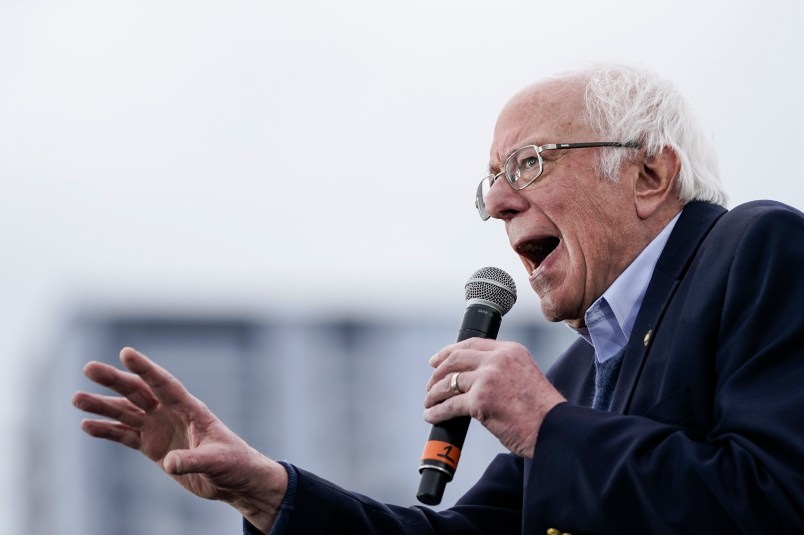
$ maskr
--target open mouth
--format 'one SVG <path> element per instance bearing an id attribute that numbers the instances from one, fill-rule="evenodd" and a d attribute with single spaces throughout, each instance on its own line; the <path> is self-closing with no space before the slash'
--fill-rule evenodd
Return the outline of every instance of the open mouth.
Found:
<path id="1" fill-rule="evenodd" d="M 531 264 L 531 270 L 536 269 L 558 246 L 560 242 L 559 238 L 555 237 L 547 237 L 547 238 L 528 240 L 521 243 L 515 249 L 517 253 Z"/>

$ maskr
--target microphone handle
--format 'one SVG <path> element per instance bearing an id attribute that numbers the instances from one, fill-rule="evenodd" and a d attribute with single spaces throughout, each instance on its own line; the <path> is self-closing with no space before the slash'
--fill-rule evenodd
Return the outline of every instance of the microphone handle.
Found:
<path id="1" fill-rule="evenodd" d="M 419 501 L 428 505 L 438 505 L 441 501 L 446 484 L 452 480 L 457 467 L 471 418 L 467 415 L 433 425 L 424 449 L 419 469 L 421 476 L 417 497 Z M 493 307 L 480 303 L 470 303 L 466 309 L 456 342 L 462 341 L 473 337 L 496 339 L 500 327 L 502 315 Z"/>

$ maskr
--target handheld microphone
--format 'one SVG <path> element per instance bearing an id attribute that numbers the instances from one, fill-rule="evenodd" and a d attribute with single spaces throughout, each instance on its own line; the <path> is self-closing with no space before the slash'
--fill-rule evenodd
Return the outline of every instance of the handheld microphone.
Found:
<path id="1" fill-rule="evenodd" d="M 516 300 L 516 288 L 512 277 L 503 270 L 493 267 L 486 267 L 478 270 L 470 277 L 465 286 L 465 296 L 467 305 L 457 338 L 458 342 L 474 337 L 496 339 L 500 326 L 502 317 L 512 308 Z M 464 416 L 433 425 L 424 449 L 419 470 L 421 477 L 417 498 L 420 502 L 430 505 L 436 505 L 440 503 L 447 483 L 452 480 L 455 472 L 471 418 Z"/>

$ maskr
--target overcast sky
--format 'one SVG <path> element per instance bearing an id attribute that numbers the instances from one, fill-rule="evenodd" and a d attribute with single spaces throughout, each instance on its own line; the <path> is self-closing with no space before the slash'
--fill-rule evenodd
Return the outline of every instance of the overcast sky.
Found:
<path id="1" fill-rule="evenodd" d="M 92 303 L 184 309 L 215 304 L 235 310 L 320 307 L 332 310 L 450 310 L 462 308 L 462 282 L 478 267 L 494 264 L 510 272 L 523 290 L 515 312 L 539 320 L 538 304 L 499 224 L 481 222 L 473 208 L 473 191 L 486 166 L 494 121 L 503 103 L 519 88 L 546 75 L 600 59 L 647 64 L 676 82 L 710 129 L 720 152 L 723 178 L 734 205 L 754 198 L 771 198 L 804 208 L 801 168 L 804 79 L 802 68 L 804 5 L 801 1 L 553 2 L 525 1 L 227 1 L 0 1 L 0 244 L 3 251 L 0 320 L 0 424 L 6 437 L 0 446 L 0 477 L 22 447 L 13 438 L 24 415 L 22 390 L 41 352 L 55 347 L 54 331 L 72 307 Z M 0 522 L 15 522 L 13 484 L 0 489 Z"/>

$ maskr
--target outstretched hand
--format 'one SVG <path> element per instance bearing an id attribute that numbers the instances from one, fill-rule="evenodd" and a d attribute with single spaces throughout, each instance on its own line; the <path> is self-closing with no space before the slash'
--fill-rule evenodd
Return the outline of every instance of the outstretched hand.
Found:
<path id="1" fill-rule="evenodd" d="M 83 371 L 89 379 L 118 393 L 122 397 L 78 392 L 73 397 L 73 405 L 80 409 L 109 419 L 85 419 L 80 426 L 91 436 L 114 441 L 139 451 L 160 465 L 163 470 L 189 491 L 203 498 L 221 500 L 233 506 L 256 527 L 264 531 L 270 529 L 287 487 L 287 473 L 282 466 L 259 453 L 229 429 L 199 400 L 191 395 L 181 383 L 165 370 L 134 349 L 126 348 L 120 352 L 120 359 L 129 372 L 98 362 L 89 362 Z"/>

